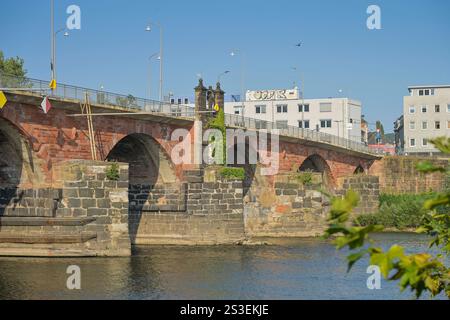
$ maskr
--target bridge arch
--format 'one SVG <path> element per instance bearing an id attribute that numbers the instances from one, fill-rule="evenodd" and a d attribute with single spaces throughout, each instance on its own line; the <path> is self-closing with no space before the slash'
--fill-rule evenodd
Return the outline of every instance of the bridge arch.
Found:
<path id="1" fill-rule="evenodd" d="M 333 176 L 330 167 L 326 161 L 323 157 L 317 154 L 314 154 L 307 157 L 300 166 L 298 170 L 300 172 L 306 172 L 321 173 L 324 185 L 327 186 L 334 183 Z"/>
<path id="2" fill-rule="evenodd" d="M 354 172 L 354 175 L 358 175 L 363 174 L 366 172 L 363 166 L 361 164 L 357 166 Z"/>
<path id="3" fill-rule="evenodd" d="M 106 158 L 107 161 L 113 161 L 129 163 L 129 178 L 130 184 L 138 184 L 155 185 L 158 183 L 174 183 L 178 182 L 175 170 L 164 149 L 156 140 L 149 135 L 141 133 L 135 133 L 125 137 L 114 146 Z"/>
<path id="4" fill-rule="evenodd" d="M 15 194 L 14 190 L 21 184 L 24 164 L 23 146 L 26 141 L 20 132 L 21 131 L 8 121 L 4 119 L 0 118 L 0 216 L 4 215 L 5 208 L 9 205 Z"/>
<path id="5" fill-rule="evenodd" d="M 10 123 L 3 119 L 0 119 L 0 187 L 15 187 L 19 185 L 21 181 L 23 165 L 22 144 L 21 134 Z"/>
<path id="6" fill-rule="evenodd" d="M 140 133 L 135 133 L 125 137 L 114 146 L 105 160 L 112 162 L 121 162 L 129 164 L 129 232 L 132 244 L 136 244 L 136 241 L 139 236 L 141 227 L 140 225 L 143 218 L 143 212 L 150 211 L 158 211 L 157 206 L 160 205 L 162 200 L 171 193 L 176 193 L 177 191 L 170 188 L 180 189 L 181 185 L 173 165 L 170 159 L 163 148 L 154 138 L 149 135 Z"/>
<path id="7" fill-rule="evenodd" d="M 257 143 L 256 136 L 246 136 L 243 141 L 234 136 L 232 141 L 227 141 L 227 162 L 230 167 L 243 168 L 245 172 L 245 177 L 243 183 L 244 193 L 244 197 L 248 195 L 250 191 L 253 182 L 256 178 L 259 165 L 260 156 L 257 147 Z"/>

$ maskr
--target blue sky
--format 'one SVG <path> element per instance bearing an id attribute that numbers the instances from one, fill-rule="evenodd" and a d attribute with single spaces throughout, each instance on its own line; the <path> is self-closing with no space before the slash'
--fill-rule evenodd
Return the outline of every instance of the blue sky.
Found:
<path id="1" fill-rule="evenodd" d="M 371 123 L 381 119 L 388 130 L 392 129 L 392 123 L 401 113 L 403 96 L 407 94 L 407 85 L 432 84 L 450 84 L 450 0 L 318 0 L 314 1 L 286 0 L 239 0 L 215 1 L 191 0 L 187 1 L 99 0 L 56 0 L 56 27 L 63 27 L 68 16 L 65 11 L 70 4 L 80 5 L 82 15 L 82 28 L 71 32 L 70 38 L 58 37 L 58 81 L 93 88 L 104 86 L 105 90 L 143 97 L 149 97 L 149 56 L 159 50 L 159 34 L 156 29 L 151 34 L 144 31 L 148 21 L 159 21 L 165 28 L 165 92 L 172 91 L 177 96 L 191 96 L 200 72 L 208 85 L 215 83 L 218 74 L 226 70 L 232 71 L 223 78 L 223 87 L 229 94 L 240 94 L 241 61 L 238 56 L 231 57 L 230 53 L 235 47 L 245 53 L 245 88 L 253 89 L 290 88 L 301 76 L 292 70 L 293 65 L 303 72 L 305 81 L 305 97 L 312 98 L 337 96 L 340 88 L 345 95 L 363 101 L 363 112 Z M 6 0 L 1 3 L 0 46 L 6 56 L 19 56 L 25 59 L 30 78 L 49 79 L 50 39 L 50 0 Z M 371 31 L 366 28 L 367 8 L 371 4 L 380 5 L 382 12 L 382 30 Z M 158 64 L 155 60 L 152 64 L 152 98 L 157 98 Z M 300 41 L 304 44 L 300 49 L 293 45 Z"/>

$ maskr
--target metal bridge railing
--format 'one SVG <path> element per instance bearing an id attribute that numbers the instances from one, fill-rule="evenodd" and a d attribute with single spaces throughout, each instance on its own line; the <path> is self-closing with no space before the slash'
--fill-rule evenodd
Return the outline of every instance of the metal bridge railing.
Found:
<path id="1" fill-rule="evenodd" d="M 366 145 L 362 143 L 341 137 L 317 131 L 316 130 L 304 129 L 293 126 L 277 126 L 276 123 L 263 120 L 254 119 L 232 114 L 225 114 L 225 124 L 228 126 L 240 128 L 244 129 L 263 130 L 271 131 L 277 129 L 280 135 L 302 139 L 315 142 L 319 142 L 337 146 L 354 151 L 373 154 L 379 154 L 379 153 L 371 149 Z"/>
<path id="2" fill-rule="evenodd" d="M 88 93 L 91 104 L 109 106 L 116 106 L 131 111 L 152 112 L 174 117 L 194 118 L 195 114 L 194 107 L 190 106 L 174 104 L 135 97 L 131 95 L 122 95 L 100 90 L 96 90 L 64 84 L 59 84 L 56 90 L 51 91 L 48 86 L 50 82 L 46 81 L 27 78 L 21 78 L 10 76 L 0 73 L 0 88 L 18 88 L 34 90 L 38 89 L 46 92 L 51 97 L 57 97 L 78 102 L 84 101 L 86 93 Z M 379 152 L 372 150 L 365 144 L 333 135 L 328 134 L 314 130 L 300 128 L 293 126 L 289 126 L 277 127 L 276 123 L 267 121 L 244 117 L 237 115 L 225 114 L 225 125 L 244 129 L 265 130 L 269 131 L 274 129 L 278 129 L 280 135 L 298 138 L 310 141 L 325 143 L 360 152 L 375 154 L 379 154 Z"/>
<path id="3" fill-rule="evenodd" d="M 101 90 L 97 90 L 63 84 L 58 84 L 56 90 L 50 90 L 48 81 L 39 80 L 27 78 L 20 78 L 7 75 L 0 73 L 0 88 L 7 88 L 30 89 L 30 92 L 34 90 L 39 90 L 46 93 L 51 97 L 55 97 L 69 100 L 84 101 L 86 93 L 88 94 L 91 104 L 107 106 L 114 106 L 133 111 L 153 112 L 175 117 L 194 117 L 194 108 L 190 106 L 174 104 L 135 97 L 131 95 L 122 95 Z"/>

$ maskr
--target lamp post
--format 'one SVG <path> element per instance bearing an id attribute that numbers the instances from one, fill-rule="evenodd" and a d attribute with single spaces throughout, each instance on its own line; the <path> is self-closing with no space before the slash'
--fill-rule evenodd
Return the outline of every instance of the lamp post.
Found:
<path id="1" fill-rule="evenodd" d="M 345 102 L 344 98 L 342 94 L 343 93 L 343 89 L 339 89 L 338 91 L 341 96 L 342 102 L 342 128 L 343 136 L 344 140 L 346 137 L 345 133 L 346 129 L 345 127 L 347 122 L 346 119 L 346 115 L 345 117 L 346 111 Z"/>
<path id="2" fill-rule="evenodd" d="M 64 31 L 64 37 L 68 37 L 69 35 L 69 33 L 66 28 L 62 28 L 60 29 L 54 33 L 54 46 L 53 51 L 54 49 L 53 64 L 54 68 L 53 69 L 53 74 L 55 81 L 57 76 L 56 71 L 56 47 L 57 35 L 62 32 Z"/>
<path id="3" fill-rule="evenodd" d="M 151 26 L 153 25 L 157 26 L 160 30 L 160 50 L 159 54 L 160 66 L 160 76 L 159 83 L 160 81 L 159 88 L 159 99 L 161 103 L 163 100 L 163 51 L 163 27 L 158 23 L 149 23 L 149 24 L 144 31 L 149 32 L 153 31 Z"/>
<path id="4" fill-rule="evenodd" d="M 64 36 L 69 36 L 69 34 L 66 28 L 62 28 L 55 32 L 54 25 L 54 0 L 51 0 L 51 80 L 56 80 L 56 40 L 57 34 L 58 34 L 63 31 L 64 31 Z"/>
<path id="5" fill-rule="evenodd" d="M 241 61 L 241 92 L 242 112 L 242 117 L 244 117 L 245 108 L 245 104 L 244 102 L 246 98 L 245 97 L 244 87 L 245 77 L 245 55 L 242 51 L 238 49 L 235 49 L 229 54 L 233 57 L 237 56 L 235 55 L 240 55 Z"/>
<path id="6" fill-rule="evenodd" d="M 305 126 L 304 117 L 305 106 L 304 99 L 304 80 L 303 73 L 300 74 L 301 82 L 301 92 L 302 110 L 302 126 L 301 130 L 302 134 L 302 137 L 304 137 L 304 124 Z M 295 71 L 298 71 L 298 69 L 297 67 L 293 67 L 291 68 Z"/>
<path id="7" fill-rule="evenodd" d="M 152 64 L 152 59 L 156 57 L 158 61 L 160 58 L 159 53 L 155 53 L 149 57 L 149 98 L 151 101 L 152 87 L 152 69 L 151 62 Z"/>
<path id="8" fill-rule="evenodd" d="M 225 75 L 230 73 L 230 71 L 224 71 L 224 72 L 218 75 L 217 82 L 220 83 L 222 77 Z"/>

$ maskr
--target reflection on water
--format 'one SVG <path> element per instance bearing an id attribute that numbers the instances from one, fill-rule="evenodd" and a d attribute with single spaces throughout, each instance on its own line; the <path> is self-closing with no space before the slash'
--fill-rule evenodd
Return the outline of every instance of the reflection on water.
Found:
<path id="1" fill-rule="evenodd" d="M 345 253 L 337 253 L 331 244 L 317 239 L 286 239 L 284 240 L 265 240 L 271 242 L 270 246 L 183 247 L 163 246 L 141 247 L 135 248 L 134 256 L 129 258 L 42 259 L 32 258 L 0 258 L 0 299 L 7 299 L 409 299 L 413 296 L 409 293 L 400 294 L 396 284 L 382 282 L 382 289 L 374 291 L 367 289 L 366 283 L 368 275 L 366 273 L 367 261 L 357 264 L 350 274 L 346 273 Z M 387 247 L 395 243 L 403 244 L 411 252 L 427 249 L 427 239 L 413 234 L 379 234 L 377 238 L 381 246 Z M 82 273 L 82 291 L 71 291 L 66 288 L 66 270 L 69 265 L 79 265 Z"/>

